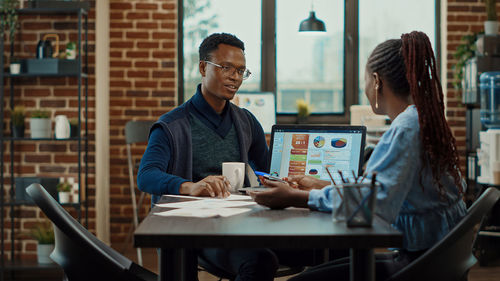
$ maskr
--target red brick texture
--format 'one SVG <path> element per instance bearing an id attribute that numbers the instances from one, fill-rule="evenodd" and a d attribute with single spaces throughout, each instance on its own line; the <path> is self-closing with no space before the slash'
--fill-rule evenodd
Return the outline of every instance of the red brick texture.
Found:
<path id="1" fill-rule="evenodd" d="M 447 99 L 446 115 L 455 137 L 456 137 L 458 148 L 460 155 L 460 160 L 462 171 L 465 167 L 466 157 L 465 153 L 466 149 L 465 124 L 465 107 L 461 102 L 461 91 L 453 87 L 455 81 L 452 67 L 456 64 L 457 60 L 453 57 L 458 45 L 462 44 L 462 36 L 477 32 L 484 31 L 483 23 L 486 19 L 485 5 L 483 0 L 447 0 L 447 41 L 446 50 L 447 66 L 446 64 L 447 85 L 443 85 Z M 497 3 L 497 12 L 500 9 Z"/>
<path id="2" fill-rule="evenodd" d="M 110 145 L 111 169 L 110 173 L 111 185 L 111 243 L 120 243 L 124 241 L 129 230 L 132 225 L 132 205 L 129 184 L 124 129 L 126 122 L 130 120 L 155 120 L 162 114 L 172 109 L 176 105 L 177 95 L 177 1 L 173 0 L 121 1 L 112 0 L 110 6 Z M 133 160 L 139 160 L 145 150 L 145 144 L 137 144 L 132 147 Z M 140 211 L 142 218 L 149 210 L 151 197 L 147 196 Z M 136 189 L 137 199 L 140 192 Z M 167 49 L 163 46 L 172 46 Z"/>

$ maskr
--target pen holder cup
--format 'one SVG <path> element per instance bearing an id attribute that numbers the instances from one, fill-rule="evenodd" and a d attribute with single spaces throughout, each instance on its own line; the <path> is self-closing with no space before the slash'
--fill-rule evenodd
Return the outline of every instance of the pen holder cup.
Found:
<path id="1" fill-rule="evenodd" d="M 379 186 L 378 181 L 373 187 L 371 183 L 347 183 L 340 186 L 343 195 L 339 206 L 335 210 L 332 215 L 334 221 L 346 221 L 347 227 L 371 227 L 372 223 L 375 206 L 377 189 Z"/>

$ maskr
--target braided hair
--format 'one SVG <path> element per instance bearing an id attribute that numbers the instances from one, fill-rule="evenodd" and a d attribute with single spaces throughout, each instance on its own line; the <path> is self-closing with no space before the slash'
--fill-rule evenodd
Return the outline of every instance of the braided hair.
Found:
<path id="1" fill-rule="evenodd" d="M 444 195 L 444 189 L 440 179 L 444 172 L 448 172 L 453 177 L 459 192 L 463 193 L 462 181 L 459 172 L 459 158 L 456 146 L 456 141 L 445 118 L 444 111 L 444 104 L 442 88 L 436 69 L 436 60 L 429 39 L 425 33 L 415 31 L 402 35 L 400 39 L 387 40 L 376 47 L 370 56 L 367 63 L 367 72 L 377 72 L 394 92 L 398 96 L 405 98 L 411 97 L 415 104 L 418 114 L 420 129 L 420 138 L 423 146 L 421 157 L 424 165 L 430 165 L 433 181 L 437 184 L 439 194 Z"/>

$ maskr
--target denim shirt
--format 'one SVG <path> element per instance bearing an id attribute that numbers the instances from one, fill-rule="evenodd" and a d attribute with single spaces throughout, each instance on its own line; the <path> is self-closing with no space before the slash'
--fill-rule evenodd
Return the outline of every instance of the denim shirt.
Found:
<path id="1" fill-rule="evenodd" d="M 377 193 L 376 214 L 389 222 L 397 229 L 403 233 L 403 249 L 410 251 L 416 251 L 428 249 L 445 236 L 460 220 L 466 213 L 466 207 L 452 177 L 447 172 L 440 178 L 445 190 L 444 198 L 437 193 L 437 185 L 433 183 L 432 174 L 429 165 L 425 166 L 420 174 L 422 164 L 421 155 L 421 143 L 419 132 L 418 112 L 415 106 L 411 105 L 394 119 L 388 131 L 384 133 L 374 150 L 367 164 L 365 181 L 370 181 L 373 172 L 377 172 L 377 180 L 381 186 Z M 332 192 L 333 185 L 329 185 L 320 190 L 312 190 L 309 195 L 308 205 L 312 209 L 323 211 L 331 211 L 337 209 L 341 204 L 341 199 L 337 192 Z"/>

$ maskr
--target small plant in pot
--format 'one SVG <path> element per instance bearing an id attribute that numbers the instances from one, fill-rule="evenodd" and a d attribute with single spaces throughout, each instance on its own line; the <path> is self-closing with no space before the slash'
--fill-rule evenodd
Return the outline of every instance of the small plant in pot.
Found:
<path id="1" fill-rule="evenodd" d="M 9 66 L 10 74 L 13 75 L 17 75 L 21 73 L 21 61 L 19 59 L 15 58 L 11 58 L 10 64 Z"/>
<path id="2" fill-rule="evenodd" d="M 70 183 L 66 182 L 63 178 L 57 186 L 59 201 L 61 204 L 66 203 L 70 203 L 71 187 L 72 187 Z"/>
<path id="3" fill-rule="evenodd" d="M 76 42 L 71 41 L 66 44 L 66 49 L 65 56 L 66 54 L 66 59 L 76 59 Z"/>
<path id="4" fill-rule="evenodd" d="M 2 28 L 0 30 L 0 36 L 4 37 L 5 30 L 9 30 L 9 37 L 8 35 L 9 42 L 13 42 L 15 37 L 16 30 L 18 27 L 18 14 L 17 10 L 20 4 L 19 0 L 2 0 L 0 3 L 0 24 Z"/>
<path id="5" fill-rule="evenodd" d="M 18 9 L 20 5 L 20 0 L 0 0 L 0 36 L 3 37 L 8 30 L 8 35 L 7 37 L 10 43 L 14 42 L 16 31 L 19 25 L 18 20 Z M 18 68 L 20 72 L 20 64 L 17 66 L 12 66 L 15 65 L 13 57 L 11 59 L 11 73 L 15 75 L 20 73 L 12 72 L 12 68 Z M 11 56 L 14 54 L 11 52 Z"/>
<path id="6" fill-rule="evenodd" d="M 23 138 L 24 136 L 25 122 L 25 110 L 24 106 L 15 106 L 13 110 L 11 110 L 11 127 L 12 137 L 17 138 Z"/>
<path id="7" fill-rule="evenodd" d="M 51 134 L 51 125 L 50 112 L 45 110 L 36 110 L 32 112 L 31 113 L 30 123 L 31 137 L 33 139 L 35 139 L 50 138 Z"/>
<path id="8" fill-rule="evenodd" d="M 52 259 L 49 257 L 54 249 L 55 240 L 53 227 L 51 221 L 45 221 L 37 223 L 30 231 L 30 236 L 38 242 L 37 249 L 37 257 L 38 263 L 42 264 L 53 263 Z"/>
<path id="9" fill-rule="evenodd" d="M 303 99 L 298 99 L 297 101 L 296 99 L 297 117 L 297 123 L 300 124 L 304 124 L 308 123 L 308 116 L 309 116 L 311 112 L 311 108 L 310 104 Z"/>
<path id="10" fill-rule="evenodd" d="M 484 23 L 485 33 L 485 35 L 497 35 L 498 33 L 498 19 L 496 11 L 496 0 L 485 0 L 485 8 L 487 15 L 487 19 Z"/>

